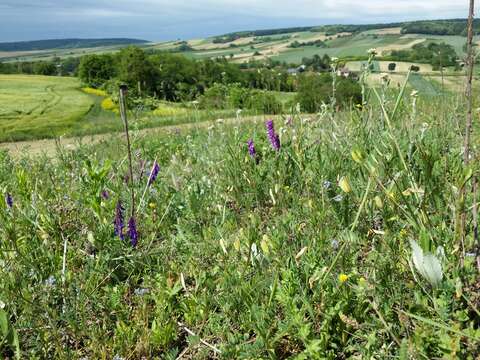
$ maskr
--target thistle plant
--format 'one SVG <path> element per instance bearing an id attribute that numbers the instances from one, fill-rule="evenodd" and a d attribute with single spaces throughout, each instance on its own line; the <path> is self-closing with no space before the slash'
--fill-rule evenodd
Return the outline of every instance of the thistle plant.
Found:
<path id="1" fill-rule="evenodd" d="M 335 57 L 331 57 L 331 63 L 330 68 L 331 66 L 332 84 L 332 92 L 331 105 L 332 113 L 335 113 L 336 109 L 337 99 L 336 101 L 337 94 L 336 96 L 337 78 L 337 74 L 339 63 L 339 59 Z"/>

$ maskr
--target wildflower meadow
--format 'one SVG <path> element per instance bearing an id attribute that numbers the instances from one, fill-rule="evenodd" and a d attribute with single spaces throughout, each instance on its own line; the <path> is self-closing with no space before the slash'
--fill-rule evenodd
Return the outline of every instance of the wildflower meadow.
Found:
<path id="1" fill-rule="evenodd" d="M 471 220 L 466 221 L 466 236 L 459 242 L 457 227 L 462 207 L 457 198 L 467 181 L 478 174 L 478 161 L 463 166 L 463 96 L 451 93 L 433 98 L 407 92 L 408 79 L 401 89 L 373 89 L 363 85 L 363 104 L 340 111 L 327 103 L 318 114 L 292 113 L 259 121 L 215 122 L 208 128 L 186 128 L 156 136 L 130 130 L 129 140 L 113 136 L 97 144 L 68 149 L 59 146 L 55 157 L 12 158 L 7 152 L 0 153 L 0 182 L 4 200 L 0 205 L 1 267 L 0 314 L 2 358 L 135 359 L 268 359 L 392 359 L 478 359 L 480 355 L 480 285 L 476 264 L 477 246 Z M 476 203 L 468 191 L 463 201 L 468 204 Z M 129 115 L 131 128 L 137 120 Z"/>

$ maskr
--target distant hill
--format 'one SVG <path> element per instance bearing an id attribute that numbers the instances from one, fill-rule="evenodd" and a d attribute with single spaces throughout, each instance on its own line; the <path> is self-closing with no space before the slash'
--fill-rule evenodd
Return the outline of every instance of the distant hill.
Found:
<path id="1" fill-rule="evenodd" d="M 406 34 L 412 33 L 430 35 L 455 35 L 466 36 L 467 19 L 448 19 L 446 20 L 430 20 L 412 21 L 391 23 L 356 25 L 331 25 L 287 28 L 279 29 L 269 29 L 250 31 L 242 31 L 230 33 L 214 37 L 213 43 L 227 43 L 243 37 L 262 36 L 290 33 L 306 31 L 333 33 L 349 32 L 354 33 L 385 28 L 401 28 L 401 33 Z M 474 25 L 475 33 L 480 34 L 480 19 L 475 19 Z"/>
<path id="2" fill-rule="evenodd" d="M 0 43 L 0 51 L 10 52 L 11 51 L 34 51 L 41 50 L 64 49 L 90 48 L 119 45 L 142 44 L 148 43 L 148 41 L 144 40 L 124 38 L 106 38 L 104 39 L 62 39 L 40 40 L 33 41 L 11 42 Z"/>

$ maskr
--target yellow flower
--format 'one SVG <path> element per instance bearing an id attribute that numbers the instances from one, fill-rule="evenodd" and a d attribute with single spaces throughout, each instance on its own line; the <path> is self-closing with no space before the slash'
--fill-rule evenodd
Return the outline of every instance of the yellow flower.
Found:
<path id="1" fill-rule="evenodd" d="M 351 155 L 352 155 L 352 159 L 356 162 L 360 164 L 362 163 L 364 159 L 363 156 L 362 152 L 359 150 L 352 150 Z"/>
<path id="2" fill-rule="evenodd" d="M 117 107 L 117 106 L 111 98 L 107 97 L 101 103 L 102 110 L 103 109 L 107 111 L 114 111 Z"/>
<path id="3" fill-rule="evenodd" d="M 86 87 L 81 89 L 83 90 L 82 91 L 88 94 L 93 95 L 99 96 L 102 97 L 106 97 L 108 94 L 104 91 L 103 90 Z"/>
<path id="4" fill-rule="evenodd" d="M 408 232 L 406 229 L 402 229 L 401 231 L 400 229 L 400 235 L 402 238 L 406 236 L 407 236 Z"/>
<path id="5" fill-rule="evenodd" d="M 376 205 L 378 209 L 382 209 L 383 207 L 383 203 L 382 199 L 378 196 L 377 195 L 374 199 Z"/>
<path id="6" fill-rule="evenodd" d="M 339 275 L 339 280 L 341 283 L 345 283 L 349 278 L 350 277 L 346 274 L 343 274 L 343 273 Z"/>
<path id="7" fill-rule="evenodd" d="M 350 193 L 352 190 L 352 189 L 347 178 L 346 177 L 342 177 L 339 182 L 339 185 L 342 190 L 346 193 Z"/>
<path id="8" fill-rule="evenodd" d="M 154 203 L 149 203 L 149 206 L 151 209 L 155 209 L 156 208 L 156 204 Z"/>

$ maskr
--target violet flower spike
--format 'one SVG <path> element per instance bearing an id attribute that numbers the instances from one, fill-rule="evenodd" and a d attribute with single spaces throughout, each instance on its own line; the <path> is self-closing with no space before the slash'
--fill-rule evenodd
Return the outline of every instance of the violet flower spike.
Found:
<path id="1" fill-rule="evenodd" d="M 13 198 L 11 194 L 9 193 L 7 193 L 5 197 L 5 201 L 7 205 L 11 210 L 13 206 Z"/>
<path id="2" fill-rule="evenodd" d="M 105 200 L 108 200 L 110 196 L 109 195 L 108 191 L 107 190 L 103 190 L 101 193 L 101 197 Z"/>
<path id="3" fill-rule="evenodd" d="M 255 148 L 253 139 L 251 139 L 247 141 L 248 149 L 249 153 L 252 158 L 256 158 L 256 150 Z"/>
<path id="4" fill-rule="evenodd" d="M 138 233 L 136 225 L 135 219 L 136 218 L 132 217 L 129 219 L 128 226 L 128 235 L 130 239 L 132 247 L 136 247 L 138 243 Z"/>
<path id="5" fill-rule="evenodd" d="M 115 235 L 119 237 L 122 240 L 124 240 L 124 232 L 123 234 L 124 228 L 124 215 L 123 213 L 124 209 L 122 205 L 121 201 L 118 201 L 116 207 L 114 225 L 114 231 Z"/>
<path id="6" fill-rule="evenodd" d="M 281 146 L 279 136 L 275 131 L 273 120 L 269 120 L 266 122 L 267 134 L 269 139 L 272 146 L 274 150 L 279 151 Z"/>
<path id="7" fill-rule="evenodd" d="M 148 182 L 148 186 L 150 186 L 154 183 L 157 178 L 159 173 L 160 167 L 156 160 L 155 161 L 151 171 Z"/>

